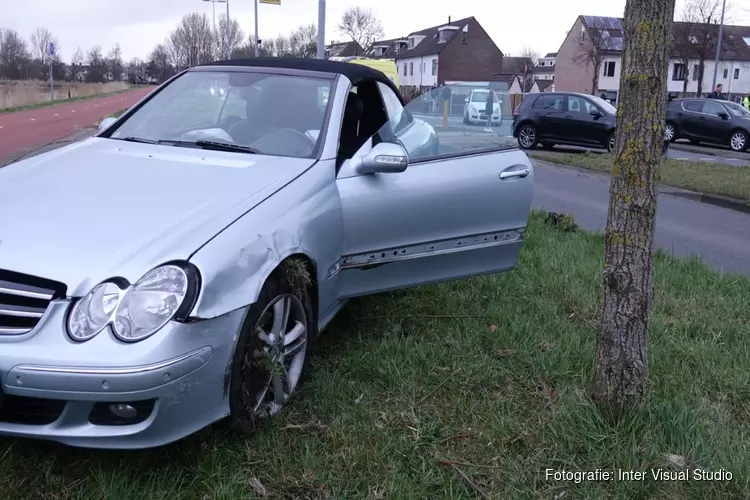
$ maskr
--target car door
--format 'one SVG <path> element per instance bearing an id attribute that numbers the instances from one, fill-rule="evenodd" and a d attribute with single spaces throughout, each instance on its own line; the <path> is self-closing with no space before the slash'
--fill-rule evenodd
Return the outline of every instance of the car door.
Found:
<path id="1" fill-rule="evenodd" d="M 731 131 L 732 124 L 729 119 L 730 115 L 728 111 L 723 105 L 715 101 L 707 100 L 704 101 L 702 110 L 703 116 L 700 117 L 699 130 L 702 138 L 708 141 L 715 142 L 725 142 L 728 138 Z"/>
<path id="2" fill-rule="evenodd" d="M 564 130 L 565 94 L 541 94 L 535 100 L 532 105 L 531 110 L 532 119 L 537 129 L 537 134 L 540 139 L 555 139 L 559 140 L 563 138 L 565 134 Z"/>
<path id="3" fill-rule="evenodd" d="M 606 144 L 607 135 L 609 127 L 607 123 L 602 119 L 605 114 L 599 110 L 601 114 L 598 118 L 590 114 L 591 109 L 599 109 L 592 103 L 583 97 L 574 95 L 567 95 L 567 112 L 564 114 L 565 124 L 563 131 L 566 141 L 601 147 L 602 144 Z"/>
<path id="4" fill-rule="evenodd" d="M 680 128 L 680 135 L 685 136 L 688 138 L 696 139 L 700 138 L 700 127 L 703 104 L 704 100 L 693 99 L 683 101 L 681 105 L 682 109 L 677 111 L 677 115 L 679 119 L 678 127 Z"/>
<path id="5" fill-rule="evenodd" d="M 376 142 L 391 142 L 404 146 L 409 155 L 409 165 L 403 172 L 395 173 L 358 174 L 351 159 L 344 163 L 336 176 L 344 223 L 343 256 L 331 274 L 339 274 L 339 287 L 341 299 L 441 281 L 509 270 L 515 267 L 523 241 L 533 193 L 533 170 L 527 156 L 517 148 L 513 139 L 479 131 L 474 135 L 445 133 L 440 135 L 429 125 L 405 112 L 400 100 L 391 87 L 378 83 L 389 121 L 354 156 L 366 155 Z M 439 139 L 439 147 L 435 150 L 425 147 L 425 142 Z"/>

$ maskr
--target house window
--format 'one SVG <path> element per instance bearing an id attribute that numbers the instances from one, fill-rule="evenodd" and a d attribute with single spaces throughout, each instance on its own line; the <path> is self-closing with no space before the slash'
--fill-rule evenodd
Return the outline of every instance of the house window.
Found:
<path id="1" fill-rule="evenodd" d="M 734 71 L 734 79 L 739 79 L 739 76 L 740 72 L 739 68 L 736 68 Z"/>
<path id="2" fill-rule="evenodd" d="M 462 43 L 468 43 L 468 31 L 464 30 L 462 33 Z"/>
<path id="3" fill-rule="evenodd" d="M 580 42 L 578 43 L 583 44 L 585 40 L 585 27 L 581 25 Z"/>
<path id="4" fill-rule="evenodd" d="M 415 40 L 414 38 L 410 38 L 408 42 L 408 47 L 411 48 L 409 49 L 414 48 L 414 44 Z"/>
<path id="5" fill-rule="evenodd" d="M 409 75 L 412 76 L 413 76 L 413 62 L 410 62 L 409 65 Z"/>
<path id="6" fill-rule="evenodd" d="M 693 68 L 692 79 L 692 80 L 697 82 L 700 71 L 699 67 L 700 68 L 698 64 L 695 64 Z"/>
<path id="7" fill-rule="evenodd" d="M 407 76 L 407 63 L 404 63 L 403 70 L 403 75 L 406 76 Z"/>
<path id="8" fill-rule="evenodd" d="M 438 64 L 438 60 L 437 59 L 433 59 L 432 62 L 432 75 L 435 76 L 437 75 Z"/>
<path id="9" fill-rule="evenodd" d="M 615 75 L 615 68 L 616 62 L 614 61 L 605 61 L 604 65 L 604 69 L 603 76 L 608 77 L 614 77 Z"/>
<path id="10" fill-rule="evenodd" d="M 682 63 L 675 63 L 673 67 L 672 80 L 675 81 L 680 81 L 684 80 L 685 70 L 685 65 Z"/>
<path id="11" fill-rule="evenodd" d="M 439 31 L 439 43 L 443 43 L 447 42 L 450 36 L 451 30 L 445 29 Z"/>
<path id="12" fill-rule="evenodd" d="M 539 66 L 541 67 L 545 66 L 546 62 L 545 64 L 545 61 L 540 61 Z"/>
<path id="13" fill-rule="evenodd" d="M 723 77 L 724 79 L 728 78 L 728 69 L 726 68 L 724 68 L 723 73 Z"/>

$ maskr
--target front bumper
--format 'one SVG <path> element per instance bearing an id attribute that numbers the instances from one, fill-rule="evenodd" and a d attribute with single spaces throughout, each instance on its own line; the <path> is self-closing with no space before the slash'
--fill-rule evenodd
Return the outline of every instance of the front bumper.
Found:
<path id="1" fill-rule="evenodd" d="M 476 114 L 469 114 L 469 121 L 472 123 L 486 123 L 487 119 L 486 115 Z M 492 123 L 498 123 L 502 120 L 500 115 L 492 116 Z"/>
<path id="2" fill-rule="evenodd" d="M 37 327 L 27 334 L 14 338 L 0 338 L 0 377 L 2 392 L 0 399 L 0 435 L 36 438 L 57 441 L 68 445 L 93 448 L 138 449 L 164 445 L 187 436 L 228 415 L 227 372 L 246 310 L 241 309 L 213 319 L 189 323 L 171 323 L 148 339 L 134 344 L 121 343 L 107 329 L 87 342 L 77 343 L 69 339 L 63 328 L 69 301 L 58 301 L 51 305 Z M 119 405 L 119 413 L 112 410 L 112 405 Z M 123 417 L 122 408 L 129 416 Z"/>

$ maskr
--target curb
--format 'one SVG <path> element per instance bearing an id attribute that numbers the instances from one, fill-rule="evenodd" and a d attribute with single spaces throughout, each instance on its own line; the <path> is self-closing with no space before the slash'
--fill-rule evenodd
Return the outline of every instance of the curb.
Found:
<path id="1" fill-rule="evenodd" d="M 694 201 L 735 211 L 746 213 L 750 213 L 750 202 L 738 199 L 711 194 L 696 192 L 672 186 L 664 185 L 659 185 L 659 191 L 660 193 Z M 530 157 L 533 161 L 552 166 L 565 168 L 591 174 L 598 174 L 603 176 L 612 177 L 608 173 L 592 170 L 584 169 L 579 167 L 551 162 Z"/>
<path id="2" fill-rule="evenodd" d="M 734 159 L 744 161 L 750 161 L 750 154 L 744 153 L 739 153 L 740 155 L 744 155 L 747 157 L 737 156 L 729 156 L 725 153 L 736 154 L 732 151 L 726 151 L 720 152 L 712 150 L 703 150 L 703 147 L 699 150 L 694 146 L 683 144 L 671 143 L 669 146 L 670 149 L 708 156 L 717 157 L 721 157 L 729 159 Z"/>

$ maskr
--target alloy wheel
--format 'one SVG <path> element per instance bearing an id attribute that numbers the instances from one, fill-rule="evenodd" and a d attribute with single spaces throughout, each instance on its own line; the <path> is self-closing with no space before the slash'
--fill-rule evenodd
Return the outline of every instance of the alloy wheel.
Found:
<path id="1" fill-rule="evenodd" d="M 670 140 L 668 141 L 673 141 L 675 136 L 675 130 L 672 124 L 667 124 L 665 128 L 665 139 Z"/>
<path id="2" fill-rule="evenodd" d="M 246 368 L 252 373 L 250 390 L 245 393 L 254 417 L 262 419 L 270 418 L 278 413 L 295 390 L 301 378 L 307 349 L 308 332 L 307 317 L 302 303 L 299 298 L 292 294 L 281 294 L 271 301 L 261 314 L 255 327 L 255 332 L 259 341 L 251 354 L 252 358 Z"/>
<path id="3" fill-rule="evenodd" d="M 530 148 L 534 144 L 535 140 L 535 130 L 531 127 L 526 126 L 521 129 L 519 136 L 519 141 L 521 145 L 525 148 Z"/>
<path id="4" fill-rule="evenodd" d="M 745 148 L 747 140 L 747 136 L 742 132 L 737 132 L 732 135 L 730 142 L 730 147 L 735 151 L 743 151 Z"/>
<path id="5" fill-rule="evenodd" d="M 609 139 L 608 145 L 608 149 L 610 153 L 614 153 L 615 149 L 616 142 L 616 138 L 614 133 L 612 133 Z"/>

